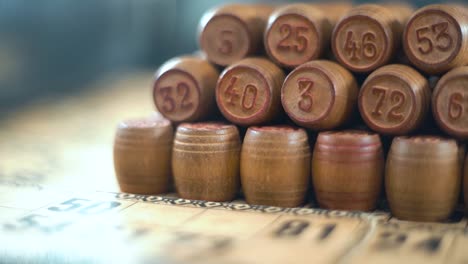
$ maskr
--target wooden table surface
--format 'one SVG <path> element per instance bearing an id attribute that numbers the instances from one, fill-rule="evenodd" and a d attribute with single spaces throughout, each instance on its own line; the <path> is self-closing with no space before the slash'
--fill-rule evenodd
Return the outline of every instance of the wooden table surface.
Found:
<path id="1" fill-rule="evenodd" d="M 423 223 L 399 221 L 384 211 L 368 213 L 320 210 L 309 205 L 299 208 L 285 208 L 247 205 L 243 200 L 221 203 L 180 199 L 174 194 L 159 196 L 147 196 L 119 193 L 114 174 L 112 160 L 112 143 L 116 125 L 121 119 L 149 115 L 153 109 L 151 98 L 151 73 L 140 73 L 130 75 L 106 78 L 81 94 L 70 95 L 66 98 L 50 98 L 31 105 L 11 115 L 0 123 L 0 262 L 12 263 L 269 263 L 468 263 L 468 229 L 466 219 L 457 219 L 450 223 Z"/>

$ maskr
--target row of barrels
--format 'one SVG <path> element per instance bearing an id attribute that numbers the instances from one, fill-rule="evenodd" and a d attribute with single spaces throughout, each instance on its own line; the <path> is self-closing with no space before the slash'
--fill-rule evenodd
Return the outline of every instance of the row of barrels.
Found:
<path id="1" fill-rule="evenodd" d="M 400 219 L 420 221 L 443 221 L 450 217 L 458 202 L 464 177 L 464 191 L 468 192 L 468 164 L 463 175 L 465 148 L 454 140 L 431 136 L 400 136 L 394 138 L 385 160 L 381 140 L 378 134 L 364 131 L 352 130 L 320 132 L 311 148 L 305 129 L 285 125 L 249 127 L 241 143 L 238 128 L 234 125 L 216 122 L 183 123 L 178 126 L 175 135 L 171 123 L 159 115 L 148 118 L 126 121 L 119 125 L 114 142 L 114 161 L 117 178 L 122 192 L 143 194 L 161 194 L 169 191 L 173 180 L 179 198 L 214 201 L 230 201 L 237 198 L 241 185 L 246 201 L 251 204 L 287 207 L 296 207 L 305 203 L 309 191 L 313 192 L 320 207 L 328 209 L 355 210 L 369 211 L 375 209 L 384 189 L 392 214 Z"/>

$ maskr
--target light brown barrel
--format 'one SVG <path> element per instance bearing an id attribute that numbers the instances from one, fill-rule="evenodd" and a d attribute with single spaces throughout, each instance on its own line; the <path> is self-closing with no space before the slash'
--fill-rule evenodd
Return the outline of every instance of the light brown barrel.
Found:
<path id="1" fill-rule="evenodd" d="M 199 43 L 200 47 L 205 53 L 209 61 L 222 66 L 226 66 L 238 61 L 246 57 L 258 54 L 263 51 L 263 34 L 269 15 L 273 10 L 272 6 L 256 4 L 229 4 L 214 8 L 206 12 L 202 17 L 199 24 Z"/>
<path id="2" fill-rule="evenodd" d="M 321 58 L 328 52 L 331 34 L 336 21 L 336 17 L 345 13 L 352 6 L 348 4 L 324 4 L 294 3 L 277 8 L 269 17 L 264 37 L 264 46 L 270 58 L 276 63 L 286 68 L 293 68 L 308 61 Z"/>
<path id="3" fill-rule="evenodd" d="M 363 119 L 368 126 L 373 130 L 380 133 L 392 135 L 403 135 L 411 132 L 418 128 L 424 120 L 429 109 L 431 93 L 427 79 L 411 67 L 399 64 L 392 64 L 380 68 L 373 72 L 365 81 L 360 90 L 358 101 L 359 110 Z"/>
<path id="4" fill-rule="evenodd" d="M 118 126 L 114 142 L 114 165 L 117 178 L 120 188 L 123 192 L 141 194 L 159 194 L 167 192 L 170 188 L 171 160 L 171 154 L 173 135 L 173 129 L 170 123 L 167 119 L 151 117 L 142 119 L 129 120 L 121 122 Z"/>
<path id="5" fill-rule="evenodd" d="M 214 201 L 229 201 L 234 199 L 239 190 L 239 168 L 240 140 L 237 128 L 233 125 L 218 123 L 184 123 L 178 126 L 175 137 L 172 155 L 172 161 L 173 175 L 177 192 L 181 198 Z"/>
<path id="6" fill-rule="evenodd" d="M 387 198 L 393 215 L 399 219 L 417 221 L 444 221 L 452 214 L 459 196 L 462 176 L 460 150 L 455 140 L 429 136 L 403 137 L 396 137 L 393 141 L 387 158 L 385 180 Z"/>
<path id="7" fill-rule="evenodd" d="M 285 77 L 284 73 L 280 68 L 270 61 L 264 58 L 246 58 L 230 66 L 223 71 L 218 81 L 216 89 L 216 101 L 219 108 L 224 117 L 235 124 L 246 126 L 263 124 L 272 121 L 282 113 L 281 103 L 280 99 L 281 87 Z"/>
<path id="8" fill-rule="evenodd" d="M 421 70 L 429 74 L 441 74 L 455 67 L 466 65 L 468 64 L 468 9 L 464 6 L 449 4 L 435 4 L 423 7 L 417 10 L 410 18 L 405 28 L 403 36 L 403 46 L 406 54 L 411 63 Z"/>
<path id="9" fill-rule="evenodd" d="M 286 77 L 281 90 L 281 101 L 284 109 L 288 116 L 297 124 L 315 130 L 333 129 L 342 125 L 349 120 L 356 108 L 358 89 L 356 81 L 352 74 L 347 70 L 335 62 L 323 60 L 318 60 L 305 63 L 296 68 Z"/>
<path id="10" fill-rule="evenodd" d="M 314 191 L 320 207 L 328 209 L 355 210 L 369 211 L 376 207 L 377 200 L 382 188 L 384 167 L 384 161 L 381 141 L 378 134 L 355 130 L 347 130 L 336 132 L 320 132 L 314 148 L 312 159 L 312 176 Z"/>
<path id="11" fill-rule="evenodd" d="M 447 73 L 438 81 L 432 97 L 432 109 L 434 118 L 441 129 L 445 132 L 460 139 L 468 139 L 468 66 L 463 66 L 453 69 Z"/>
<path id="12" fill-rule="evenodd" d="M 354 72 L 369 72 L 388 63 L 392 59 L 396 56 L 396 52 L 400 48 L 401 36 L 404 26 L 412 11 L 411 7 L 401 4 L 382 5 L 372 4 L 365 4 L 354 7 L 346 14 L 341 19 L 336 25 L 333 31 L 332 38 L 332 50 L 337 60 L 345 67 Z"/>
<path id="13" fill-rule="evenodd" d="M 256 204 L 287 207 L 293 207 L 298 206 L 304 203 L 307 190 L 309 185 L 310 163 L 310 152 L 307 135 L 304 129 L 287 126 L 264 126 L 262 127 L 250 127 L 245 136 L 242 148 L 241 157 L 241 180 L 244 193 L 247 202 L 251 204 Z"/>
<path id="14" fill-rule="evenodd" d="M 170 60 L 163 64 L 156 72 L 153 87 L 153 99 L 156 107 L 162 115 L 174 122 L 198 121 L 208 117 L 212 114 L 216 107 L 215 98 L 215 89 L 217 80 L 219 76 L 219 71 L 207 61 L 199 56 L 182 56 Z"/>

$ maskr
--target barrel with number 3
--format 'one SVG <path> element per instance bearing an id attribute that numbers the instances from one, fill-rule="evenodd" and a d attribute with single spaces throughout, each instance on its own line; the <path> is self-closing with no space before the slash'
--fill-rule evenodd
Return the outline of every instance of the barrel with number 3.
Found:
<path id="1" fill-rule="evenodd" d="M 247 58 L 236 63 L 224 70 L 219 79 L 216 89 L 216 102 L 221 112 L 225 118 L 234 123 L 240 125 L 254 125 L 266 123 L 273 120 L 282 112 L 280 98 L 281 85 L 285 77 L 283 71 L 277 66 L 269 60 L 262 58 Z"/>
<path id="2" fill-rule="evenodd" d="M 432 108 L 434 117 L 440 128 L 451 135 L 461 139 L 468 139 L 468 70 L 468 66 L 462 66 L 454 69 L 450 71 L 441 78 L 437 84 L 432 99 Z"/>
<path id="3" fill-rule="evenodd" d="M 408 59 L 419 69 L 430 74 L 439 74 L 447 71 L 455 67 L 468 64 L 468 9 L 464 6 L 441 4 L 425 6 L 416 11 L 407 23 L 403 36 L 403 46 Z"/>
<path id="4" fill-rule="evenodd" d="M 156 107 L 162 115 L 173 122 L 196 121 L 206 117 L 214 111 L 215 107 L 215 88 L 219 72 L 216 68 L 207 61 L 199 57 L 193 56 L 182 56 L 184 57 L 173 58 L 162 65 L 155 74 L 155 79 L 153 89 L 153 97 Z"/>
<path id="5" fill-rule="evenodd" d="M 199 43 L 200 47 L 205 53 L 209 61 L 222 66 L 226 66 L 231 64 L 246 57 L 257 54 L 263 50 L 263 32 L 269 16 L 273 8 L 267 5 L 230 4 L 214 8 L 206 12 L 200 20 L 199 29 Z"/>
<path id="6" fill-rule="evenodd" d="M 318 60 L 305 63 L 298 67 L 289 74 L 284 82 L 281 92 L 281 99 L 284 110 L 293 121 L 301 126 L 316 130 L 333 129 L 345 123 L 351 116 L 356 104 L 358 89 L 357 84 L 352 74 L 340 65 L 330 61 Z"/>
<path id="7" fill-rule="evenodd" d="M 386 5 L 365 4 L 356 7 L 350 10 L 337 24 L 333 32 L 332 39 L 332 50 L 337 60 L 348 69 L 354 72 L 369 72 L 388 63 L 396 54 L 396 52 L 400 46 L 401 35 L 406 21 L 411 14 L 412 9 L 405 5 L 393 4 L 395 5 Z"/>
<path id="8" fill-rule="evenodd" d="M 382 67 L 375 71 L 369 76 L 361 87 L 358 102 L 360 112 L 362 117 L 366 123 L 371 129 L 380 133 L 394 135 L 402 135 L 413 131 L 421 125 L 429 109 L 430 97 L 430 89 L 427 79 L 410 67 L 403 65 L 394 64 Z"/>
<path id="9" fill-rule="evenodd" d="M 349 9 L 350 5 L 346 4 L 331 4 L 323 5 L 299 3 L 295 3 L 281 7 L 275 10 L 269 18 L 267 27 L 265 31 L 264 42 L 265 48 L 270 58 L 278 64 L 287 68 L 293 68 L 308 61 L 320 58 L 328 51 L 328 47 L 332 30 L 337 18 Z M 334 15 L 329 15 L 331 11 Z"/>

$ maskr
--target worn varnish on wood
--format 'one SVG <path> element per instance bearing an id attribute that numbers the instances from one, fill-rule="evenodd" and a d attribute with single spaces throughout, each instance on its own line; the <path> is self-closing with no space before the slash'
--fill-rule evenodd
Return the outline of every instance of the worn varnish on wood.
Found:
<path id="1" fill-rule="evenodd" d="M 348 4 L 324 4 L 296 3 L 277 8 L 270 16 L 265 30 L 264 39 L 265 49 L 271 59 L 276 63 L 287 68 L 293 68 L 308 61 L 321 58 L 328 52 L 331 34 L 334 26 L 338 18 L 346 12 L 352 6 Z"/>
<path id="2" fill-rule="evenodd" d="M 312 178 L 314 191 L 318 202 L 321 208 L 347 210 L 358 210 L 367 211 L 375 209 L 378 197 L 381 191 L 383 180 L 384 160 L 382 146 L 378 134 L 355 130 L 346 130 L 341 132 L 323 132 L 319 133 L 312 157 Z"/>
<path id="3" fill-rule="evenodd" d="M 219 108 L 224 117 L 233 123 L 240 125 L 256 125 L 265 123 L 274 120 L 282 111 L 280 98 L 281 88 L 285 75 L 281 69 L 269 60 L 262 58 L 246 58 L 232 65 L 223 71 L 218 81 L 216 89 L 216 101 Z"/>
<path id="4" fill-rule="evenodd" d="M 362 117 L 368 126 L 374 131 L 385 134 L 398 135 L 408 134 L 418 128 L 424 120 L 429 109 L 431 93 L 427 79 L 409 66 L 394 64 L 381 67 L 372 73 L 365 81 L 360 90 L 358 102 L 360 112 Z"/>
<path id="5" fill-rule="evenodd" d="M 240 140 L 238 131 L 236 126 L 219 123 L 184 123 L 178 126 L 173 144 L 172 161 L 173 174 L 176 190 L 180 197 L 188 199 L 215 201 L 226 201 L 233 200 L 239 191 L 239 170 Z"/>
<path id="6" fill-rule="evenodd" d="M 209 61 L 222 66 L 226 66 L 246 57 L 260 53 L 263 49 L 263 33 L 269 16 L 273 8 L 267 5 L 230 4 L 215 8 L 206 12 L 200 20 L 199 29 L 199 43 L 200 47 L 205 53 Z"/>
<path id="7" fill-rule="evenodd" d="M 141 194 L 160 194 L 170 191 L 171 157 L 173 134 L 173 127 L 167 119 L 151 117 L 152 118 L 146 118 L 123 121 L 118 126 L 114 142 L 114 165 L 115 171 L 120 188 L 123 192 Z"/>
<path id="8" fill-rule="evenodd" d="M 404 50 L 408 58 L 416 67 L 429 74 L 438 74 L 443 73 L 455 67 L 466 65 L 468 61 L 468 10 L 465 6 L 444 4 L 435 4 L 426 6 L 418 10 L 412 15 L 407 24 L 403 36 L 403 44 Z"/>
<path id="9" fill-rule="evenodd" d="M 174 122 L 195 121 L 206 118 L 215 111 L 215 88 L 219 73 L 217 69 L 207 61 L 199 56 L 184 56 L 171 59 L 165 63 L 157 70 L 153 87 L 153 99 L 157 109 L 167 118 Z"/>
<path id="10" fill-rule="evenodd" d="M 447 219 L 453 211 L 459 196 L 462 177 L 461 163 L 461 150 L 455 140 L 429 136 L 423 136 L 407 137 L 406 136 L 394 138 L 387 158 L 385 178 L 386 193 L 392 214 L 399 219 L 417 221 L 442 221 Z"/>
<path id="11" fill-rule="evenodd" d="M 299 66 L 288 75 L 283 84 L 281 91 L 281 100 L 284 110 L 293 121 L 299 125 L 315 130 L 320 130 L 337 128 L 349 120 L 355 110 L 358 92 L 358 89 L 356 81 L 351 73 L 343 67 L 333 61 L 318 60 L 306 63 Z"/>
<path id="12" fill-rule="evenodd" d="M 378 68 L 386 64 L 395 57 L 397 50 L 399 49 L 404 25 L 411 14 L 412 10 L 409 6 L 398 4 L 386 5 L 366 4 L 364 5 L 356 6 L 343 16 L 334 29 L 332 37 L 332 50 L 337 60 L 345 67 L 354 72 L 369 72 Z"/>
<path id="13" fill-rule="evenodd" d="M 241 157 L 241 180 L 244 193 L 247 202 L 251 204 L 256 204 L 289 207 L 295 207 L 304 203 L 306 194 L 309 186 L 310 162 L 310 152 L 307 135 L 304 129 L 287 126 L 265 126 L 261 127 L 250 127 L 245 136 L 242 148 Z"/>

